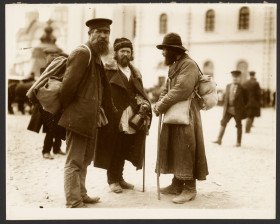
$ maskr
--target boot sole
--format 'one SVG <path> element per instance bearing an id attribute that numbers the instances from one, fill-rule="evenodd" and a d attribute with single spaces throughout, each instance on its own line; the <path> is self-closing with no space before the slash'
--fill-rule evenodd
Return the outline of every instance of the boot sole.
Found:
<path id="1" fill-rule="evenodd" d="M 192 198 L 188 200 L 183 202 L 184 201 L 180 202 L 174 201 L 172 200 L 173 203 L 178 204 L 183 204 L 187 202 L 192 201 L 194 200 L 196 196 L 193 196 Z"/>

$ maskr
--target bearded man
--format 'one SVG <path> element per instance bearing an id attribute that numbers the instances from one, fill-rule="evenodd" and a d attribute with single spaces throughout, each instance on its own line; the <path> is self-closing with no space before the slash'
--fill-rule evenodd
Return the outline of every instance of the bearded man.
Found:
<path id="1" fill-rule="evenodd" d="M 179 102 L 192 98 L 190 108 L 184 108 L 189 114 L 190 120 L 189 124 L 163 124 L 160 136 L 160 147 L 158 160 L 160 173 L 174 175 L 171 185 L 160 189 L 161 193 L 166 194 L 178 194 L 172 201 L 180 204 L 195 199 L 196 195 L 196 180 L 205 180 L 208 173 L 207 162 L 205 154 L 204 142 L 200 112 L 200 107 L 197 99 L 193 97 L 194 91 L 199 81 L 199 69 L 195 62 L 185 53 L 186 49 L 182 45 L 181 37 L 175 33 L 169 33 L 163 38 L 163 43 L 156 47 L 162 51 L 165 60 L 165 64 L 169 66 L 168 79 L 165 88 L 161 94 L 157 103 L 155 104 L 154 111 L 156 115 L 165 114 L 170 107 Z"/>
<path id="2" fill-rule="evenodd" d="M 131 41 L 126 38 L 117 38 L 114 43 L 115 63 L 105 66 L 106 74 L 110 83 L 112 96 L 114 104 L 118 112 L 114 114 L 108 114 L 109 125 L 103 127 L 99 130 L 97 148 L 95 155 L 94 164 L 97 167 L 107 169 L 107 178 L 109 186 L 112 192 L 117 193 L 123 192 L 123 189 L 132 189 L 135 187 L 124 180 L 123 175 L 125 160 L 129 161 L 138 169 L 142 168 L 144 155 L 146 134 L 150 126 L 150 122 L 152 114 L 151 110 L 151 106 L 143 87 L 141 75 L 138 69 L 137 69 L 130 63 L 133 59 L 133 47 Z"/>
<path id="3" fill-rule="evenodd" d="M 114 108 L 106 105 L 106 103 L 111 105 L 111 100 L 109 83 L 106 77 L 103 65 L 100 56 L 108 53 L 108 48 L 111 20 L 107 19 L 97 18 L 85 22 L 89 29 L 89 39 L 85 46 L 80 46 L 73 51 L 69 56 L 67 63 L 66 71 L 63 78 L 60 96 L 61 103 L 63 107 L 63 114 L 58 124 L 66 128 L 66 135 L 67 155 L 64 172 L 64 187 L 66 199 L 66 207 L 75 208 L 86 207 L 84 203 L 95 203 L 99 201 L 99 197 L 88 197 L 85 185 L 87 171 L 87 167 L 93 160 L 94 152 L 96 141 L 98 127 L 102 127 L 108 123 L 104 108 Z"/>

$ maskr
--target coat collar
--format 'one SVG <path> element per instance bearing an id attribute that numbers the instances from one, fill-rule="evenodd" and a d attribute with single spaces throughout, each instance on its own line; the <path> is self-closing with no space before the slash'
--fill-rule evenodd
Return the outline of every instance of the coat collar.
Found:
<path id="1" fill-rule="evenodd" d="M 131 82 L 139 93 L 144 97 L 147 99 L 148 99 L 144 90 L 142 86 L 141 74 L 140 74 L 139 70 L 135 68 L 132 64 L 129 64 L 129 68 L 131 69 L 131 75 L 130 80 Z M 107 62 L 107 64 L 105 66 L 106 69 L 115 71 L 112 77 L 109 82 L 111 83 L 109 84 L 114 84 L 122 88 L 127 91 L 128 91 L 126 85 L 125 85 L 123 80 L 120 76 L 125 74 L 121 74 L 122 72 L 119 68 L 116 63 L 114 64 L 110 63 L 109 67 Z"/>

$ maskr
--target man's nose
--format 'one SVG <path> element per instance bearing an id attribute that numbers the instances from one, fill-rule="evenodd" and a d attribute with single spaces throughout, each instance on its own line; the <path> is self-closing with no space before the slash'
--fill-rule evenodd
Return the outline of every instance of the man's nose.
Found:
<path id="1" fill-rule="evenodd" d="M 101 36 L 104 40 L 106 38 L 106 34 L 103 32 L 101 32 L 100 34 L 100 38 Z"/>

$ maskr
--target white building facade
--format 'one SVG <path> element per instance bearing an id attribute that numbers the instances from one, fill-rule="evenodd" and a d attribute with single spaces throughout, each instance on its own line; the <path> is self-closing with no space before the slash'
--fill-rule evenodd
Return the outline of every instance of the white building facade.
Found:
<path id="1" fill-rule="evenodd" d="M 163 57 L 161 51 L 157 49 L 156 45 L 161 43 L 165 34 L 171 32 L 176 32 L 181 36 L 183 44 L 188 50 L 189 55 L 195 60 L 204 72 L 214 76 L 219 88 L 223 89 L 230 80 L 230 70 L 241 69 L 244 81 L 248 76 L 248 72 L 254 70 L 262 88 L 276 91 L 276 4 L 180 4 L 176 3 L 164 4 L 148 4 L 86 4 L 64 5 L 55 10 L 52 19 L 58 18 L 60 26 L 63 30 L 59 31 L 59 26 L 55 27 L 54 34 L 57 38 L 57 44 L 68 54 L 80 44 L 88 40 L 87 28 L 84 23 L 89 19 L 97 17 L 103 17 L 112 19 L 110 42 L 112 47 L 115 37 L 127 37 L 133 41 L 135 58 L 134 64 L 140 69 L 143 76 L 144 87 L 148 88 L 157 84 L 159 76 L 167 76 L 168 69 L 163 63 Z"/>

